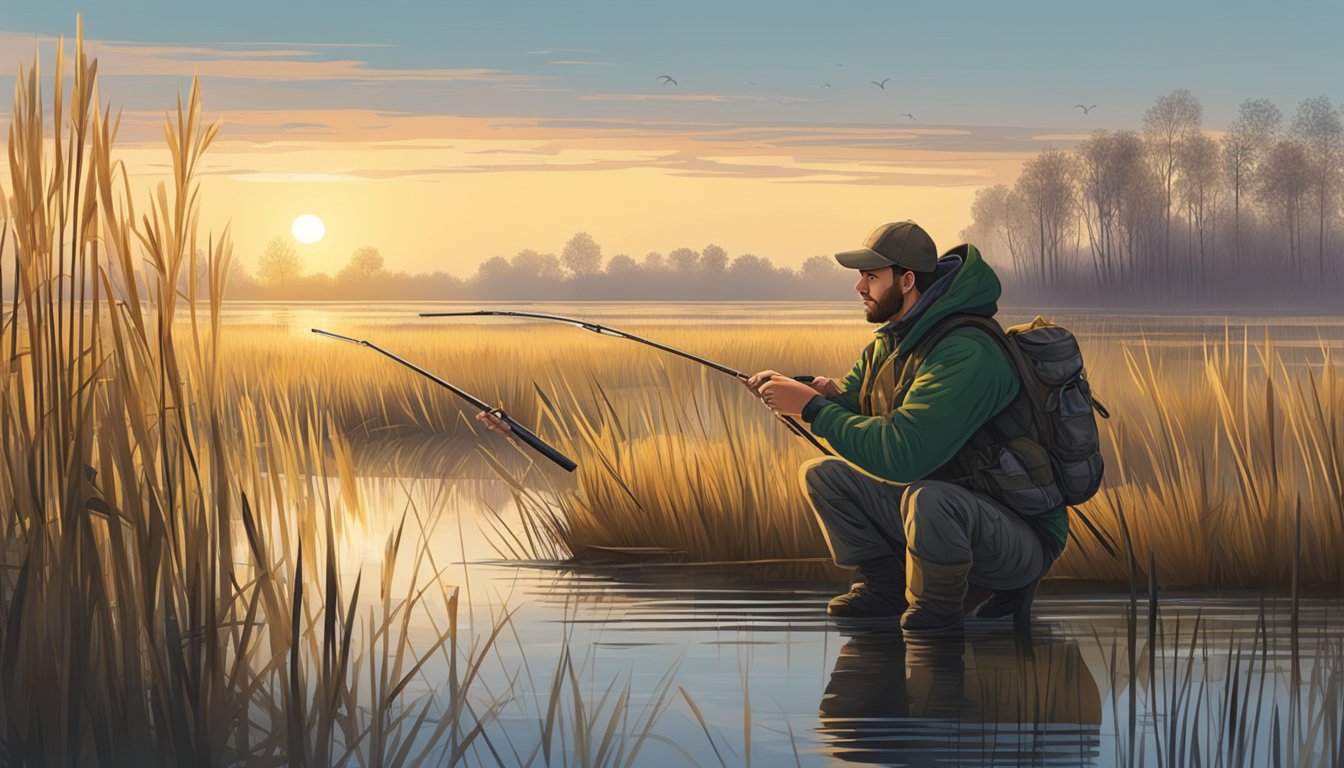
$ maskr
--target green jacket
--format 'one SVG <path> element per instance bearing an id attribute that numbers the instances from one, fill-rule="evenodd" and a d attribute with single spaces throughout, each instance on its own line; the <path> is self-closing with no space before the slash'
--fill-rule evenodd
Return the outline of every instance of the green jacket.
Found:
<path id="1" fill-rule="evenodd" d="M 935 322 L 954 312 L 994 316 L 1001 291 L 999 279 L 974 246 L 962 245 L 939 258 L 938 277 L 903 320 L 882 326 L 850 372 L 837 383 L 842 393 L 832 398 L 814 397 L 802 414 L 814 433 L 826 440 L 838 455 L 872 475 L 895 483 L 909 483 L 925 478 L 948 462 L 980 426 L 1013 402 L 1021 386 L 1018 375 L 995 340 L 976 328 L 958 328 L 939 341 L 916 372 L 913 385 L 899 404 L 893 402 L 899 371 L 893 362 L 902 349 L 910 349 Z M 1067 536 L 1067 510 L 1061 509 L 1026 519 L 1037 530 L 1051 559 L 1063 551 Z"/>

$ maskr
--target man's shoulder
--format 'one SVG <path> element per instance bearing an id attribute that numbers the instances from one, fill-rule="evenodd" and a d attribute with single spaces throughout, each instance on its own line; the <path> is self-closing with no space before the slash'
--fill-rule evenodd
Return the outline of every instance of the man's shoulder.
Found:
<path id="1" fill-rule="evenodd" d="M 920 367 L 924 370 L 937 366 L 954 365 L 966 374 L 966 379 L 988 385 L 996 381 L 1006 382 L 1010 379 L 1016 382 L 1018 378 L 1016 369 L 998 340 L 991 336 L 991 331 L 980 326 L 971 325 L 957 328 L 948 333 L 934 345 Z"/>

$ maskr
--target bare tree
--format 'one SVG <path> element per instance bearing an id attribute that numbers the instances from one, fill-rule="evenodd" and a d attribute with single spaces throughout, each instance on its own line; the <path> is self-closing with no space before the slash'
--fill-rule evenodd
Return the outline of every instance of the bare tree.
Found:
<path id="1" fill-rule="evenodd" d="M 269 241 L 258 263 L 258 277 L 266 285 L 283 288 L 302 273 L 302 260 L 291 240 L 278 234 Z"/>
<path id="2" fill-rule="evenodd" d="M 1222 139 L 1222 151 L 1223 167 L 1232 185 L 1234 208 L 1233 252 L 1236 260 L 1240 262 L 1242 200 L 1246 191 L 1253 182 L 1253 174 L 1264 153 L 1277 137 L 1282 118 L 1279 109 L 1267 99 L 1248 99 L 1240 105 L 1238 117 L 1228 128 Z"/>
<path id="3" fill-rule="evenodd" d="M 994 252 L 1003 238 L 1003 229 L 1006 222 L 1005 204 L 1009 189 L 1006 185 L 999 184 L 977 190 L 971 208 L 971 225 L 959 233 L 963 241 L 976 244 L 982 252 Z M 1014 261 L 1014 271 L 1019 267 Z"/>
<path id="4" fill-rule="evenodd" d="M 1217 141 L 1199 132 L 1189 137 L 1180 145 L 1178 153 L 1179 180 L 1177 190 L 1186 213 L 1190 254 L 1198 253 L 1199 285 L 1206 285 L 1208 253 L 1217 208 L 1219 185 L 1219 149 Z"/>
<path id="5" fill-rule="evenodd" d="M 582 278 L 590 276 L 601 270 L 602 255 L 600 246 L 587 232 L 578 232 L 569 239 L 562 251 L 561 260 L 571 276 L 575 278 Z"/>
<path id="6" fill-rule="evenodd" d="M 1127 240 L 1124 214 L 1131 206 L 1127 198 L 1140 186 L 1137 180 L 1145 174 L 1145 149 L 1142 139 L 1133 131 L 1110 132 L 1100 129 L 1074 148 L 1079 161 L 1074 166 L 1079 195 L 1078 200 L 1094 261 L 1094 271 L 1099 281 L 1110 282 L 1124 276 Z"/>
<path id="7" fill-rule="evenodd" d="M 1288 237 L 1289 259 L 1295 276 L 1300 277 L 1301 212 L 1306 198 L 1310 191 L 1310 163 L 1307 150 L 1299 141 L 1292 139 L 1281 139 L 1268 150 L 1260 170 L 1257 174 L 1257 191 L 1260 197 L 1280 218 Z"/>
<path id="8" fill-rule="evenodd" d="M 1051 148 L 1025 163 L 1015 187 L 1035 223 L 1039 274 L 1043 286 L 1050 286 L 1058 282 L 1061 268 L 1063 242 L 1069 231 L 1076 223 L 1077 210 L 1072 182 L 1072 159 L 1066 152 Z"/>
<path id="9" fill-rule="evenodd" d="M 1339 112 L 1327 97 L 1322 96 L 1301 101 L 1290 130 L 1301 142 L 1307 153 L 1310 184 L 1315 200 L 1318 217 L 1318 274 L 1322 279 L 1325 274 L 1325 239 L 1327 223 L 1331 217 L 1339 190 L 1341 173 L 1344 169 L 1344 123 Z"/>
<path id="10" fill-rule="evenodd" d="M 1149 158 L 1153 162 L 1164 191 L 1163 204 L 1163 254 L 1166 267 L 1170 268 L 1170 232 L 1171 212 L 1174 182 L 1177 170 L 1178 149 L 1183 142 L 1199 131 L 1202 120 L 1202 107 L 1194 95 L 1187 89 L 1180 89 L 1161 97 L 1144 113 L 1142 121 L 1144 134 L 1150 149 Z"/>

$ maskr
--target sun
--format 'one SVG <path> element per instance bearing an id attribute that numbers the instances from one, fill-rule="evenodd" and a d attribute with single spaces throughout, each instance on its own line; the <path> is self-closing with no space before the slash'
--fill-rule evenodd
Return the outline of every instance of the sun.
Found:
<path id="1" fill-rule="evenodd" d="M 291 227 L 293 236 L 301 243 L 312 244 L 321 240 L 325 233 L 325 225 L 320 218 L 312 214 L 304 214 L 297 217 L 293 222 Z"/>

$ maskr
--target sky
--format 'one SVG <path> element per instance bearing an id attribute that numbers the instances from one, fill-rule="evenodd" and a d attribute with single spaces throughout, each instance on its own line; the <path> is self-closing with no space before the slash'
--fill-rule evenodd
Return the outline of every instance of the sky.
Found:
<path id="1" fill-rule="evenodd" d="M 786 265 L 853 247 L 881 222 L 910 218 L 926 226 L 942 250 L 957 245 L 977 189 L 1014 180 L 1022 162 L 1049 146 L 1067 147 L 1097 129 L 1138 128 L 1143 111 L 1162 95 L 1186 87 L 1202 102 L 1206 130 L 1223 129 L 1247 98 L 1269 98 L 1290 118 L 1301 99 L 1344 96 L 1337 45 L 1344 28 L 1344 2 L 915 3 L 909 2 L 512 2 L 472 3 L 232 2 L 204 4 L 138 0 L 74 3 L 5 1 L 0 17 L 0 128 L 7 136 L 15 73 L 40 51 L 49 74 L 57 36 L 72 38 L 82 13 L 88 53 L 98 58 L 102 97 L 124 112 L 120 155 L 144 190 L 162 178 L 169 161 L 160 128 L 166 111 L 198 75 L 207 119 L 224 123 L 202 169 L 202 214 L 212 229 L 230 225 L 237 256 L 250 270 L 270 237 L 289 234 L 294 217 L 314 213 L 327 224 L 323 240 L 299 247 L 309 269 L 335 272 L 360 245 L 377 246 L 391 269 L 469 274 L 483 260 L 529 248 L 557 253 L 575 231 L 589 232 L 610 256 L 719 244 L 731 254 L 754 253 Z"/>

